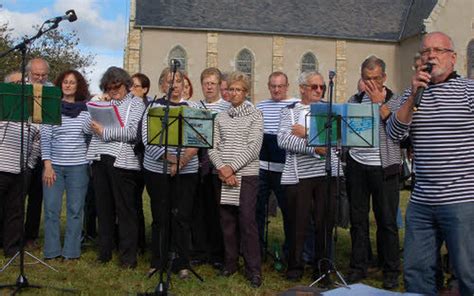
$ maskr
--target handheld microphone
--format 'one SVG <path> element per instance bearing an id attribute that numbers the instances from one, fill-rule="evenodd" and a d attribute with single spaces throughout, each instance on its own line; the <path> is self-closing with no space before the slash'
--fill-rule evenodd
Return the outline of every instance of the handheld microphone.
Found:
<path id="1" fill-rule="evenodd" d="M 329 75 L 328 75 L 330 80 L 334 79 L 335 75 L 336 77 L 336 72 L 334 71 L 329 71 Z"/>
<path id="2" fill-rule="evenodd" d="M 77 20 L 77 15 L 76 15 L 74 10 L 72 9 L 65 12 L 65 15 L 52 18 L 46 21 L 46 23 L 58 23 L 64 20 L 68 20 L 69 22 L 73 22 Z"/>
<path id="3" fill-rule="evenodd" d="M 425 87 L 419 87 L 416 92 L 415 94 L 414 103 L 415 101 L 413 109 L 415 111 L 417 111 L 420 105 L 424 90 L 425 90 Z M 433 66 L 433 64 L 428 62 L 428 63 L 425 64 L 426 68 L 422 71 L 429 73 L 431 73 Z"/>

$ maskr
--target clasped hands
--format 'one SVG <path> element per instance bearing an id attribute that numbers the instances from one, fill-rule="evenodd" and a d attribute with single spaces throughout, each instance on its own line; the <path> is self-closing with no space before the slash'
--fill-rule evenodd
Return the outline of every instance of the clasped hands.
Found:
<path id="1" fill-rule="evenodd" d="M 228 165 L 225 165 L 219 169 L 217 169 L 219 178 L 221 181 L 230 186 L 234 186 L 235 187 L 239 185 L 238 179 L 237 178 L 232 168 Z"/>
<path id="2" fill-rule="evenodd" d="M 170 174 L 172 177 L 176 175 L 178 171 L 178 161 L 176 155 L 173 155 L 168 153 L 162 158 L 166 158 L 167 161 L 170 166 Z M 190 157 L 184 155 L 180 157 L 179 164 L 179 170 L 180 170 L 189 162 L 190 158 Z"/>

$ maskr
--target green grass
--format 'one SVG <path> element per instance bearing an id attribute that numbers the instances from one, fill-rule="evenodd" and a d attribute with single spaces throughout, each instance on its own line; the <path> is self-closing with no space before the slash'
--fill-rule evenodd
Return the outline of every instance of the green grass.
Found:
<path id="1" fill-rule="evenodd" d="M 146 276 L 149 266 L 149 253 L 139 257 L 138 267 L 134 270 L 125 270 L 118 267 L 118 260 L 115 254 L 113 261 L 103 265 L 95 262 L 96 254 L 95 247 L 85 247 L 80 260 L 71 262 L 47 261 L 60 272 L 53 271 L 26 256 L 25 274 L 31 284 L 68 288 L 77 290 L 82 295 L 132 295 L 138 292 L 152 292 L 158 282 L 158 273 L 149 280 Z M 263 284 L 258 290 L 251 288 L 241 272 L 228 278 L 216 276 L 216 271 L 210 266 L 200 266 L 195 269 L 204 279 L 203 283 L 199 282 L 193 275 L 190 280 L 181 281 L 173 274 L 170 292 L 174 295 L 274 295 L 297 285 L 308 285 L 312 282 L 310 277 L 311 273 L 310 269 L 305 272 L 305 276 L 299 283 L 287 282 L 281 273 L 277 273 L 273 268 L 273 260 L 269 258 L 262 264 Z M 349 230 L 338 228 L 337 232 L 336 255 L 336 267 L 345 275 L 347 274 L 351 247 Z M 281 242 L 283 238 L 281 216 L 279 215 L 275 218 L 271 218 L 269 229 L 270 249 L 275 241 Z M 0 284 L 14 283 L 19 274 L 18 259 L 0 275 Z M 382 281 L 382 275 L 380 271 L 374 271 L 362 282 L 381 289 Z M 27 289 L 21 295 L 73 295 L 58 292 L 52 289 Z M 148 195 L 144 195 L 144 207 L 147 226 L 151 222 L 151 218 Z M 403 214 L 408 200 L 408 191 L 401 191 L 401 206 Z M 375 240 L 375 223 L 371 214 L 371 235 L 373 249 L 376 253 Z M 31 253 L 42 259 L 42 250 L 36 250 Z M 4 265 L 7 260 L 0 254 L 0 265 Z M 400 232 L 401 247 L 403 244 L 403 228 Z M 0 295 L 9 295 L 7 290 L 0 290 Z M 149 225 L 146 236 L 150 241 L 150 230 Z M 403 291 L 403 286 L 401 280 L 399 291 Z"/>

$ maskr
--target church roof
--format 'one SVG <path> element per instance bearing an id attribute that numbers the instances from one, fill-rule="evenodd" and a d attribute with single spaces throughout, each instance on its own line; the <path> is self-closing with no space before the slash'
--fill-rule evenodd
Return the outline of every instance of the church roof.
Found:
<path id="1" fill-rule="evenodd" d="M 420 33 L 423 29 L 423 20 L 428 17 L 436 4 L 437 0 L 282 0 L 217 0 L 213 1 L 205 0 L 136 0 L 136 16 L 135 25 L 139 27 L 162 28 L 185 30 L 219 31 L 287 35 L 311 36 L 333 38 L 386 41 L 391 42 L 397 42 Z"/>

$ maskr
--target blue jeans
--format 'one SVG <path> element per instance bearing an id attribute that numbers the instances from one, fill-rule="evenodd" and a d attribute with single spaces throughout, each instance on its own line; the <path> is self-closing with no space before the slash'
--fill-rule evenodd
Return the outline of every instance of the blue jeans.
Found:
<path id="1" fill-rule="evenodd" d="M 81 235 L 83 220 L 83 213 L 85 198 L 87 191 L 89 179 L 88 170 L 88 164 L 83 165 L 67 166 L 52 165 L 56 175 L 56 180 L 51 187 L 43 185 L 44 201 L 44 229 L 45 233 L 44 254 L 44 258 L 52 258 L 60 256 L 67 258 L 76 258 L 80 257 L 81 249 Z M 60 220 L 63 196 L 64 191 L 66 191 L 66 204 L 67 208 L 66 219 L 66 227 L 63 250 L 61 249 L 60 234 Z"/>
<path id="2" fill-rule="evenodd" d="M 460 295 L 474 295 L 474 202 L 446 205 L 423 205 L 410 202 L 407 208 L 404 253 L 404 278 L 406 291 L 431 295 L 437 295 L 436 274 L 439 258 L 439 246 L 443 240 L 446 242 L 450 258 L 459 281 Z"/>

